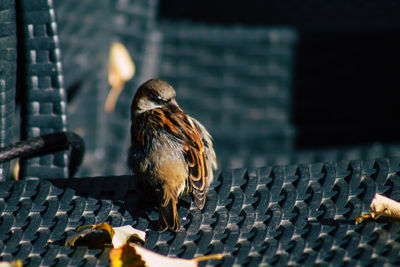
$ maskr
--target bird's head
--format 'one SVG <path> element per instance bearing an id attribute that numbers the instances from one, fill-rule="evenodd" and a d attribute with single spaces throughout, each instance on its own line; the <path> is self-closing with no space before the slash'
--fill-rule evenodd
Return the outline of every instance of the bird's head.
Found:
<path id="1" fill-rule="evenodd" d="M 175 99 L 176 93 L 172 86 L 168 83 L 162 80 L 156 79 L 150 79 L 144 83 L 138 88 L 134 97 L 131 105 L 131 109 L 132 115 L 136 115 L 152 109 L 165 107 L 173 109 L 180 109 Z"/>

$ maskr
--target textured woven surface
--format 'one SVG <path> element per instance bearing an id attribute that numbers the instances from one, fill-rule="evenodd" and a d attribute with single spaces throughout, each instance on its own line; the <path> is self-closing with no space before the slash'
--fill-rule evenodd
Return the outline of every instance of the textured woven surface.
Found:
<path id="1" fill-rule="evenodd" d="M 244 150 L 235 154 L 225 154 L 224 156 L 220 161 L 220 165 L 225 168 L 244 167 L 257 167 L 279 165 L 304 164 L 309 164 L 315 162 L 325 162 L 345 160 L 367 160 L 382 157 L 400 157 L 400 145 L 397 143 L 386 144 L 378 143 L 366 145 L 333 147 L 316 149 L 295 149 L 290 153 L 277 151 L 271 152 L 267 151 L 263 152 L 254 152 Z"/>
<path id="2" fill-rule="evenodd" d="M 104 159 L 104 151 L 104 133 L 106 126 L 106 117 L 103 106 L 109 89 L 107 78 L 107 66 L 110 43 L 112 42 L 113 14 L 110 1 L 106 0 L 99 1 L 93 0 L 83 1 L 65 1 L 59 0 L 54 3 L 57 16 L 57 23 L 59 27 L 60 41 L 63 56 L 62 58 L 66 89 L 68 93 L 68 117 L 70 129 L 83 137 L 87 149 L 85 166 L 91 166 L 91 175 L 101 175 L 103 166 L 98 162 Z"/>
<path id="3" fill-rule="evenodd" d="M 286 28 L 266 28 L 212 25 L 187 23 L 161 22 L 161 28 L 163 33 L 162 54 L 160 61 L 159 75 L 173 84 L 179 91 L 177 95 L 179 99 L 185 101 L 188 111 L 199 113 L 200 119 L 205 123 L 219 128 L 236 126 L 245 128 L 250 125 L 262 125 L 274 123 L 281 124 L 289 123 L 293 51 L 296 38 L 296 31 Z M 212 115 L 207 115 L 205 110 Z"/>
<path id="4" fill-rule="evenodd" d="M 102 70 L 106 67 L 104 60 L 104 52 L 108 49 L 110 41 L 110 29 L 113 23 L 110 10 L 111 5 L 109 0 L 103 0 L 99 1 L 91 0 L 86 1 L 70 0 L 66 1 L 60 0 L 55 0 L 54 6 L 57 17 L 57 22 L 60 38 L 60 44 L 62 51 L 63 70 L 65 81 L 65 88 L 70 91 L 74 85 L 81 82 L 86 79 L 88 74 Z"/>
<path id="5" fill-rule="evenodd" d="M 87 149 L 85 165 L 91 166 L 92 171 L 91 175 L 95 174 L 99 175 L 103 172 L 99 161 L 102 157 L 96 156 L 103 147 L 102 141 L 103 132 L 106 127 L 104 110 L 103 107 L 106 96 L 109 89 L 107 81 L 107 68 L 109 48 L 112 38 L 113 17 L 111 15 L 111 2 L 108 0 L 69 1 L 57 0 L 54 4 L 57 16 L 57 23 L 59 27 L 60 41 L 63 56 L 62 58 L 65 81 L 65 87 L 69 95 L 68 112 L 69 128 L 83 137 Z M 99 153 L 104 155 L 104 151 Z"/>
<path id="6" fill-rule="evenodd" d="M 10 143 L 14 134 L 15 128 L 14 120 L 15 102 L 16 69 L 17 57 L 16 27 L 15 6 L 15 2 L 12 0 L 5 0 L 0 2 L 0 119 L 0 146 L 3 147 Z M 0 165 L 0 181 L 6 178 L 8 170 L 8 163 Z"/>
<path id="7" fill-rule="evenodd" d="M 66 97 L 63 82 L 60 58 L 59 40 L 58 38 L 54 10 L 52 6 L 52 1 L 39 1 L 21 0 L 19 3 L 21 15 L 22 35 L 23 51 L 20 55 L 23 57 L 24 71 L 24 78 L 26 81 L 24 96 L 23 107 L 22 135 L 26 138 L 54 132 L 66 131 Z M 62 152 L 27 160 L 23 172 L 25 178 L 60 178 L 68 176 L 67 152 Z"/>
<path id="8" fill-rule="evenodd" d="M 210 188 L 205 208 L 201 213 L 185 196 L 180 204 L 179 212 L 183 227 L 180 233 L 148 231 L 146 246 L 164 254 L 186 257 L 219 252 L 226 253 L 223 261 L 210 261 L 206 265 L 231 266 L 235 264 L 254 266 L 271 264 L 292 265 L 364 265 L 400 264 L 399 250 L 400 222 L 369 221 L 354 226 L 354 217 L 368 211 L 369 204 L 375 193 L 381 193 L 396 200 L 400 200 L 399 158 L 362 161 L 344 161 L 321 164 L 268 167 L 250 170 L 240 169 L 222 172 Z M 64 240 L 76 226 L 87 224 L 93 224 L 106 221 L 115 226 L 130 224 L 141 229 L 151 229 L 157 225 L 157 213 L 149 210 L 150 206 L 139 200 L 132 177 L 113 177 L 85 178 L 68 180 L 0 182 L 0 256 L 2 260 L 23 259 L 26 266 L 51 265 L 81 265 L 90 266 L 108 264 L 107 249 L 89 249 L 83 246 L 72 249 L 64 247 Z"/>

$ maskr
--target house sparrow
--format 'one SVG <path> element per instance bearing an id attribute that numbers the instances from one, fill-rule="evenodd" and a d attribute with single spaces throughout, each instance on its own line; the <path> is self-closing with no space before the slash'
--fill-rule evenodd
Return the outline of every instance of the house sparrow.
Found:
<path id="1" fill-rule="evenodd" d="M 185 114 L 178 104 L 175 98 L 176 94 L 172 86 L 166 82 L 158 79 L 152 79 L 139 86 L 131 105 L 131 146 L 129 150 L 128 164 L 137 177 L 139 184 L 143 185 L 154 198 L 158 206 L 160 230 L 164 231 L 168 228 L 174 231 L 180 230 L 180 223 L 177 211 L 177 203 L 180 195 L 187 190 L 200 210 L 204 208 L 206 197 L 206 187 L 213 181 L 213 169 L 217 168 L 216 156 L 213 148 L 212 137 L 201 123 Z"/>

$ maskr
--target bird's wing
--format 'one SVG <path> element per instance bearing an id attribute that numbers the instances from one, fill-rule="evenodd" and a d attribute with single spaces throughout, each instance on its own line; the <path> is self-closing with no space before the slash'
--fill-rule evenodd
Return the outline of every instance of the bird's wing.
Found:
<path id="1" fill-rule="evenodd" d="M 208 172 L 209 175 L 207 179 L 208 185 L 213 181 L 213 170 L 216 170 L 218 167 L 215 150 L 214 151 L 212 137 L 205 127 L 197 120 L 194 118 L 189 116 L 189 117 L 195 125 L 197 128 L 201 136 L 206 156 L 206 160 L 207 164 Z"/>
<path id="2" fill-rule="evenodd" d="M 212 177 L 211 169 L 208 165 L 205 147 L 203 143 L 204 138 L 200 132 L 204 131 L 208 133 L 203 126 L 198 126 L 199 123 L 187 116 L 184 112 L 179 109 L 172 110 L 168 108 L 159 108 L 146 112 L 147 119 L 145 119 L 147 125 L 137 125 L 136 127 L 148 129 L 145 131 L 133 131 L 140 133 L 133 138 L 140 140 L 140 143 L 148 143 L 150 136 L 154 136 L 163 131 L 172 136 L 182 143 L 184 151 L 183 152 L 185 160 L 188 166 L 188 171 L 189 175 L 188 180 L 189 189 L 198 208 L 203 210 L 205 202 L 207 182 L 210 176 Z M 210 145 L 213 152 L 211 139 L 206 135 L 207 144 Z"/>
<path id="3" fill-rule="evenodd" d="M 175 112 L 172 116 L 172 121 L 176 120 L 175 125 L 179 124 L 182 132 L 184 148 L 184 156 L 188 166 L 189 176 L 188 178 L 190 191 L 196 204 L 199 209 L 203 209 L 205 204 L 206 196 L 206 188 L 208 184 L 207 180 L 210 174 L 207 164 L 205 148 L 199 130 L 190 118 L 182 112 Z"/>

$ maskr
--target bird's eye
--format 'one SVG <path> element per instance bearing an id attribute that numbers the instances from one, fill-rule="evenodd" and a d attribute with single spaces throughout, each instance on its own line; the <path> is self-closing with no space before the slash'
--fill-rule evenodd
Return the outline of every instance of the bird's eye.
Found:
<path id="1" fill-rule="evenodd" d="M 151 98 L 150 96 L 151 100 L 159 105 L 163 105 L 169 102 L 168 100 L 165 100 L 158 96 L 151 96 Z"/>

